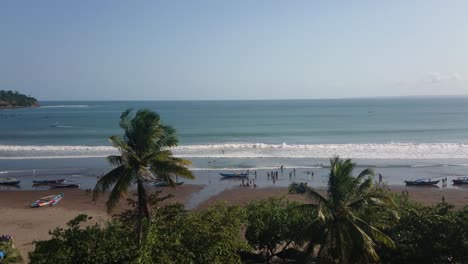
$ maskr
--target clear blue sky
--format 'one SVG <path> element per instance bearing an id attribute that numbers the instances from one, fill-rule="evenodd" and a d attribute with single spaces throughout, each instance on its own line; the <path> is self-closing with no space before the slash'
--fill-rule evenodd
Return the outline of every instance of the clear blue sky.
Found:
<path id="1" fill-rule="evenodd" d="M 15 89 L 43 100 L 103 100 L 224 99 L 289 99 L 424 95 L 441 95 L 468 94 L 468 1 L 273 1 L 238 0 L 234 1 L 142 1 L 92 0 L 66 1 L 2 0 L 0 4 L 0 89 Z"/>

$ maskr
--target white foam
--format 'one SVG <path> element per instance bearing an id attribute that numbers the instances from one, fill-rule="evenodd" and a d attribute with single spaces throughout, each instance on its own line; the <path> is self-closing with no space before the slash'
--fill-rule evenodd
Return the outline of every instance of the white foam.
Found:
<path id="1" fill-rule="evenodd" d="M 91 106 L 88 105 L 46 105 L 44 106 L 39 107 L 41 108 L 87 108 Z"/>
<path id="2" fill-rule="evenodd" d="M 224 144 L 186 145 L 173 148 L 174 154 L 179 157 L 194 158 L 315 158 L 329 158 L 335 155 L 339 155 L 343 158 L 366 159 L 412 159 L 416 160 L 425 159 L 468 159 L 468 144 L 458 143 L 398 143 L 376 144 L 317 144 L 301 145 L 250 143 L 227 143 Z M 0 159 L 33 159 L 52 158 L 103 157 L 117 153 L 116 149 L 110 146 L 26 146 L 0 145 Z"/>

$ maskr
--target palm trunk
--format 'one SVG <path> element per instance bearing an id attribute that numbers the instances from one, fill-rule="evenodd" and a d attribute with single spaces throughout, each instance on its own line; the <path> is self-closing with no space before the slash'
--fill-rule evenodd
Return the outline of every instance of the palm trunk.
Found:
<path id="1" fill-rule="evenodd" d="M 138 190 L 138 212 L 137 219 L 138 223 L 137 224 L 138 240 L 138 244 L 140 247 L 142 243 L 143 229 L 143 219 L 144 217 L 149 218 L 149 207 L 148 207 L 146 191 L 144 187 L 143 181 L 140 178 L 137 182 Z"/>
<path id="2" fill-rule="evenodd" d="M 142 195 L 142 191 L 144 190 L 143 186 L 143 182 L 140 180 L 137 181 L 138 190 L 137 188 L 138 196 L 138 208 L 137 221 L 138 243 L 138 247 L 140 247 L 142 243 L 143 225 L 142 220 L 143 222 L 143 216 Z"/>

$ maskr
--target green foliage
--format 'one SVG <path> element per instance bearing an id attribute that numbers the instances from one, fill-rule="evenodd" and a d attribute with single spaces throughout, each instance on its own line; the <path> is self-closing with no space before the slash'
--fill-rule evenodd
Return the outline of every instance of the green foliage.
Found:
<path id="1" fill-rule="evenodd" d="M 128 228 L 120 223 L 114 221 L 110 222 L 103 228 L 97 224 L 85 227 L 80 226 L 90 218 L 83 214 L 78 216 L 67 224 L 68 229 L 57 228 L 51 232 L 52 238 L 46 241 L 39 241 L 35 242 L 36 247 L 34 251 L 29 254 L 31 264 L 62 263 L 90 264 L 93 263 L 127 263 L 136 257 L 135 236 Z"/>
<path id="2" fill-rule="evenodd" d="M 349 160 L 340 160 L 338 156 L 330 160 L 331 165 L 326 198 L 310 187 L 305 186 L 305 194 L 313 203 L 308 206 L 317 210 L 311 222 L 311 226 L 318 225 L 322 228 L 317 255 L 321 263 L 336 262 L 342 263 L 357 262 L 362 263 L 379 261 L 379 257 L 376 251 L 376 242 L 391 248 L 395 247 L 393 241 L 383 233 L 366 218 L 366 212 L 380 210 L 392 210 L 394 203 L 388 195 L 372 185 L 372 171 L 368 169 L 364 170 L 356 177 L 351 176 L 356 165 Z M 315 249 L 313 245 L 317 240 L 317 234 L 311 233 L 310 243 L 307 251 L 313 253 Z"/>
<path id="3" fill-rule="evenodd" d="M 23 94 L 21 94 L 16 91 L 10 91 L 0 90 L 0 107 L 26 107 L 35 105 L 38 103 L 36 99 L 32 97 L 27 96 Z"/>
<path id="4" fill-rule="evenodd" d="M 308 183 L 291 183 L 288 189 L 288 193 L 293 194 L 304 194 L 306 190 L 307 184 Z"/>
<path id="5" fill-rule="evenodd" d="M 269 199 L 252 202 L 247 207 L 247 215 L 248 219 L 246 232 L 245 236 L 251 246 L 261 253 L 266 257 L 267 263 L 275 255 L 291 246 L 302 245 L 302 234 L 309 220 L 311 212 L 306 212 L 298 208 L 300 204 L 287 201 L 283 198 L 269 198 Z"/>
<path id="6" fill-rule="evenodd" d="M 0 250 L 4 252 L 5 254 L 5 259 L 0 263 L 5 264 L 14 263 L 18 263 L 22 262 L 22 258 L 19 252 L 14 246 L 12 241 L 0 241 Z"/>
<path id="7" fill-rule="evenodd" d="M 35 250 L 30 253 L 31 263 L 78 263 L 82 264 L 93 263 L 109 264 L 114 263 L 135 263 L 144 264 L 159 263 L 163 264 L 178 263 L 240 263 L 240 258 L 237 252 L 249 248 L 240 236 L 241 225 L 245 222 L 245 212 L 241 207 L 219 204 L 204 211 L 196 212 L 188 212 L 178 203 L 153 210 L 150 219 L 144 222 L 146 229 L 146 235 L 140 250 L 135 242 L 137 234 L 130 228 L 127 221 L 135 222 L 128 217 L 117 217 L 112 221 L 103 226 L 97 225 L 82 227 L 87 219 L 87 215 L 81 215 L 68 223 L 68 228 L 64 229 L 58 228 L 51 232 L 52 238 L 46 241 L 37 241 Z"/>
<path id="8" fill-rule="evenodd" d="M 121 114 L 119 126 L 124 130 L 124 136 L 111 136 L 109 139 L 113 146 L 119 150 L 120 155 L 112 155 L 107 158 L 110 164 L 116 167 L 99 179 L 94 189 L 93 199 L 97 199 L 100 194 L 108 190 L 111 190 L 108 200 L 106 204 L 108 212 L 111 213 L 122 197 L 126 196 L 129 188 L 132 184 L 136 183 L 138 196 L 137 203 L 137 223 L 138 243 L 141 244 L 143 231 L 143 218 L 150 218 L 150 209 L 144 183 L 159 180 L 166 181 L 175 187 L 174 174 L 186 178 L 194 178 L 192 172 L 186 168 L 190 161 L 173 157 L 170 148 L 176 146 L 178 142 L 173 128 L 162 123 L 158 114 L 149 110 L 139 110 L 133 117 L 131 116 L 132 110 L 128 109 Z"/>
<path id="9" fill-rule="evenodd" d="M 468 263 L 468 257 L 466 253 L 468 250 L 468 207 L 458 210 L 453 210 L 452 206 L 445 203 L 441 203 L 435 206 L 429 207 L 424 207 L 413 203 L 402 197 L 399 202 L 399 212 L 401 217 L 397 224 L 386 230 L 390 237 L 395 241 L 397 248 L 396 250 L 381 249 L 384 263 L 448 263 L 449 257 L 455 263 Z"/>
<path id="10" fill-rule="evenodd" d="M 248 247 L 241 238 L 240 234 L 241 226 L 245 219 L 245 214 L 244 210 L 237 206 L 226 206 L 222 204 L 218 204 L 204 211 L 194 212 L 185 212 L 181 211 L 177 212 L 177 208 L 173 208 L 165 213 L 160 212 L 153 217 L 152 223 L 142 247 L 140 257 L 136 263 L 240 263 L 240 258 L 237 251 L 248 249 Z"/>

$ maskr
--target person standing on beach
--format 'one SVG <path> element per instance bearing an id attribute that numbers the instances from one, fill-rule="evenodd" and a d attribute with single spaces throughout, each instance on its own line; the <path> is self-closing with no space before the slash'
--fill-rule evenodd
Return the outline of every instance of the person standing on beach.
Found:
<path id="1" fill-rule="evenodd" d="M 296 171 L 294 167 L 293 171 L 294 177 L 296 175 Z"/>
<path id="2" fill-rule="evenodd" d="M 383 177 L 381 173 L 379 173 L 379 184 L 383 183 L 382 182 Z"/>

